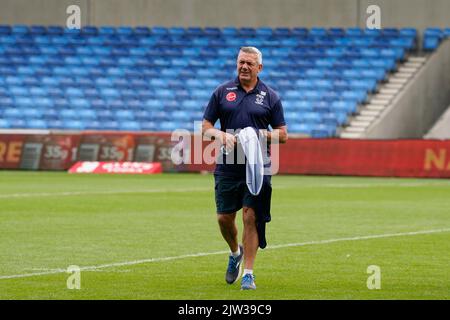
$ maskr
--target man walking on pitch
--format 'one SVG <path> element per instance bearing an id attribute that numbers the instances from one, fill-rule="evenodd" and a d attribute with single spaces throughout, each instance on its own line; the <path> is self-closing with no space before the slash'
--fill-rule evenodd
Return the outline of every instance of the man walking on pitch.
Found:
<path id="1" fill-rule="evenodd" d="M 251 127 L 259 131 L 269 143 L 285 143 L 287 139 L 287 130 L 281 102 L 277 94 L 259 79 L 258 75 L 262 70 L 262 54 L 256 47 L 241 47 L 237 59 L 237 78 L 221 85 L 215 90 L 204 113 L 202 128 L 203 135 L 218 140 L 225 150 L 222 156 L 223 161 L 217 163 L 214 175 L 215 179 L 215 197 L 218 221 L 221 233 L 231 250 L 226 276 L 226 282 L 230 284 L 235 283 L 239 277 L 244 262 L 244 273 L 241 283 L 241 289 L 256 289 L 253 272 L 254 263 L 258 247 L 265 248 L 265 241 L 261 246 L 261 231 L 257 228 L 259 208 L 262 200 L 248 191 L 246 180 L 246 169 L 245 164 L 236 163 L 237 140 L 234 134 L 225 132 L 229 130 L 237 130 Z M 236 212 L 243 207 L 243 245 L 238 244 L 238 232 L 235 222 Z M 271 188 L 270 175 L 263 178 L 270 188 L 268 206 L 270 207 Z M 220 119 L 221 130 L 215 129 L 214 123 Z M 270 125 L 273 131 L 268 131 Z M 229 163 L 230 157 L 234 160 Z"/>

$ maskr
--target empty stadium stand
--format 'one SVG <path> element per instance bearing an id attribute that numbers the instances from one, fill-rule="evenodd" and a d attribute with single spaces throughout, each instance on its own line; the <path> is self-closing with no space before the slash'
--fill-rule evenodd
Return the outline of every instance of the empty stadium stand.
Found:
<path id="1" fill-rule="evenodd" d="M 103 27 L 85 26 L 80 30 L 66 29 L 56 26 L 1 25 L 0 30 L 0 128 L 11 129 L 169 131 L 179 128 L 194 130 L 193 122 L 202 120 L 203 111 L 215 87 L 234 76 L 236 56 L 240 46 L 256 46 L 262 50 L 264 68 L 261 77 L 278 92 L 282 99 L 290 132 L 313 137 L 327 137 L 338 136 L 341 129 L 369 98 L 379 91 L 379 87 L 417 47 L 417 31 L 412 28 L 372 30 L 356 28 L 299 28 L 171 27 Z M 442 38 L 449 35 L 447 28 L 438 33 L 425 34 L 423 48 L 434 51 Z"/>

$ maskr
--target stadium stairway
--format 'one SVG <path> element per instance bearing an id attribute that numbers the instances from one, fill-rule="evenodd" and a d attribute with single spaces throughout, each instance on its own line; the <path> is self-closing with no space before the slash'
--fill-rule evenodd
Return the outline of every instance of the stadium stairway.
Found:
<path id="1" fill-rule="evenodd" d="M 450 60 L 449 56 L 450 50 L 450 28 L 443 29 L 437 28 L 426 28 L 423 33 L 421 47 L 418 51 L 409 53 L 405 60 L 398 64 L 398 68 L 392 73 L 388 74 L 387 81 L 380 83 L 375 94 L 371 95 L 363 105 L 358 108 L 357 112 L 349 117 L 348 125 L 344 126 L 337 130 L 341 138 L 355 139 L 372 138 L 394 139 L 399 138 L 433 138 L 442 139 L 445 135 L 446 130 L 445 125 L 449 123 L 444 115 L 433 128 L 433 124 L 444 112 L 450 102 L 450 90 L 445 84 L 450 82 Z M 404 124 L 399 124 L 400 120 Z"/>
<path id="2" fill-rule="evenodd" d="M 398 69 L 389 75 L 387 81 L 381 84 L 377 93 L 369 98 L 367 103 L 358 109 L 357 114 L 351 117 L 349 124 L 341 132 L 340 137 L 352 139 L 396 139 L 423 138 L 443 114 L 450 103 L 450 91 L 448 85 L 450 81 L 450 40 L 447 35 L 433 48 L 423 46 L 423 50 L 414 55 L 410 54 L 404 62 L 398 65 Z"/>
<path id="3" fill-rule="evenodd" d="M 364 134 L 375 121 L 379 118 L 383 111 L 391 106 L 407 84 L 414 80 L 414 76 L 423 66 L 427 60 L 427 56 L 410 56 L 399 67 L 397 71 L 388 76 L 387 81 L 379 86 L 379 91 L 368 99 L 367 103 L 362 106 L 357 114 L 349 119 L 349 124 L 340 132 L 340 137 L 352 139 L 363 138 Z"/>

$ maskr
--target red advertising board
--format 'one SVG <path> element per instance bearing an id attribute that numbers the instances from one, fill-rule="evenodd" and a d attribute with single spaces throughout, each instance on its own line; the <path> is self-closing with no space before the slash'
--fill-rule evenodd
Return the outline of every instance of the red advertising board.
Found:
<path id="1" fill-rule="evenodd" d="M 65 135 L 61 134 L 53 135 L 35 134 L 37 135 L 27 134 L 9 134 L 7 135 L 0 135 L 0 168 L 21 169 L 63 170 L 68 168 L 76 159 L 79 136 L 71 134 Z"/>
<path id="2" fill-rule="evenodd" d="M 82 161 L 133 161 L 134 143 L 134 136 L 131 134 L 114 132 L 116 133 L 82 133 L 78 153 L 78 159 Z"/>
<path id="3" fill-rule="evenodd" d="M 214 164 L 205 163 L 203 157 L 207 153 L 211 142 L 202 141 L 191 136 L 180 143 L 180 139 L 172 142 L 170 133 L 113 133 L 85 132 L 80 134 L 54 134 L 46 135 L 14 134 L 0 135 L 0 168 L 19 169 L 66 170 L 77 161 L 154 162 L 161 163 L 163 170 L 185 172 L 214 171 Z M 291 139 L 285 144 L 280 146 L 279 168 L 278 173 L 287 174 L 377 176 L 450 178 L 450 141 L 424 140 L 357 140 L 335 139 Z M 188 163 L 174 164 L 172 158 L 174 152 L 180 147 L 188 146 L 182 153 Z M 277 159 L 271 161 L 276 164 Z"/>
<path id="4" fill-rule="evenodd" d="M 0 135 L 0 168 L 13 169 L 19 168 L 21 159 L 22 151 L 25 135 L 16 134 L 14 135 Z"/>
<path id="5" fill-rule="evenodd" d="M 176 143 L 176 141 L 172 142 L 171 139 L 171 134 L 167 133 L 149 133 L 145 134 L 135 134 L 135 142 L 134 161 L 149 162 L 158 162 L 162 164 L 163 169 L 165 172 L 172 171 L 178 171 L 182 170 L 182 166 L 178 167 L 173 163 L 171 156 L 173 147 Z"/>
<path id="6" fill-rule="evenodd" d="M 280 147 L 280 172 L 298 174 L 374 176 L 419 177 L 450 177 L 450 141 L 424 140 L 357 140 L 335 139 L 290 139 L 287 144 Z"/>

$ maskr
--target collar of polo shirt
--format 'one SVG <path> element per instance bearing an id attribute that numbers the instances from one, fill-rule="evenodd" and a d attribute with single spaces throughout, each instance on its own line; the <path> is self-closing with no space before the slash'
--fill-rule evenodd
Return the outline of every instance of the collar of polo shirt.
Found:
<path id="1" fill-rule="evenodd" d="M 256 91 L 261 91 L 260 84 L 261 83 L 259 77 L 257 77 L 257 82 L 254 88 L 250 91 L 247 93 L 254 93 Z M 244 90 L 245 91 L 241 85 L 238 77 L 236 77 L 234 83 L 235 81 L 236 86 L 237 86 Z"/>

